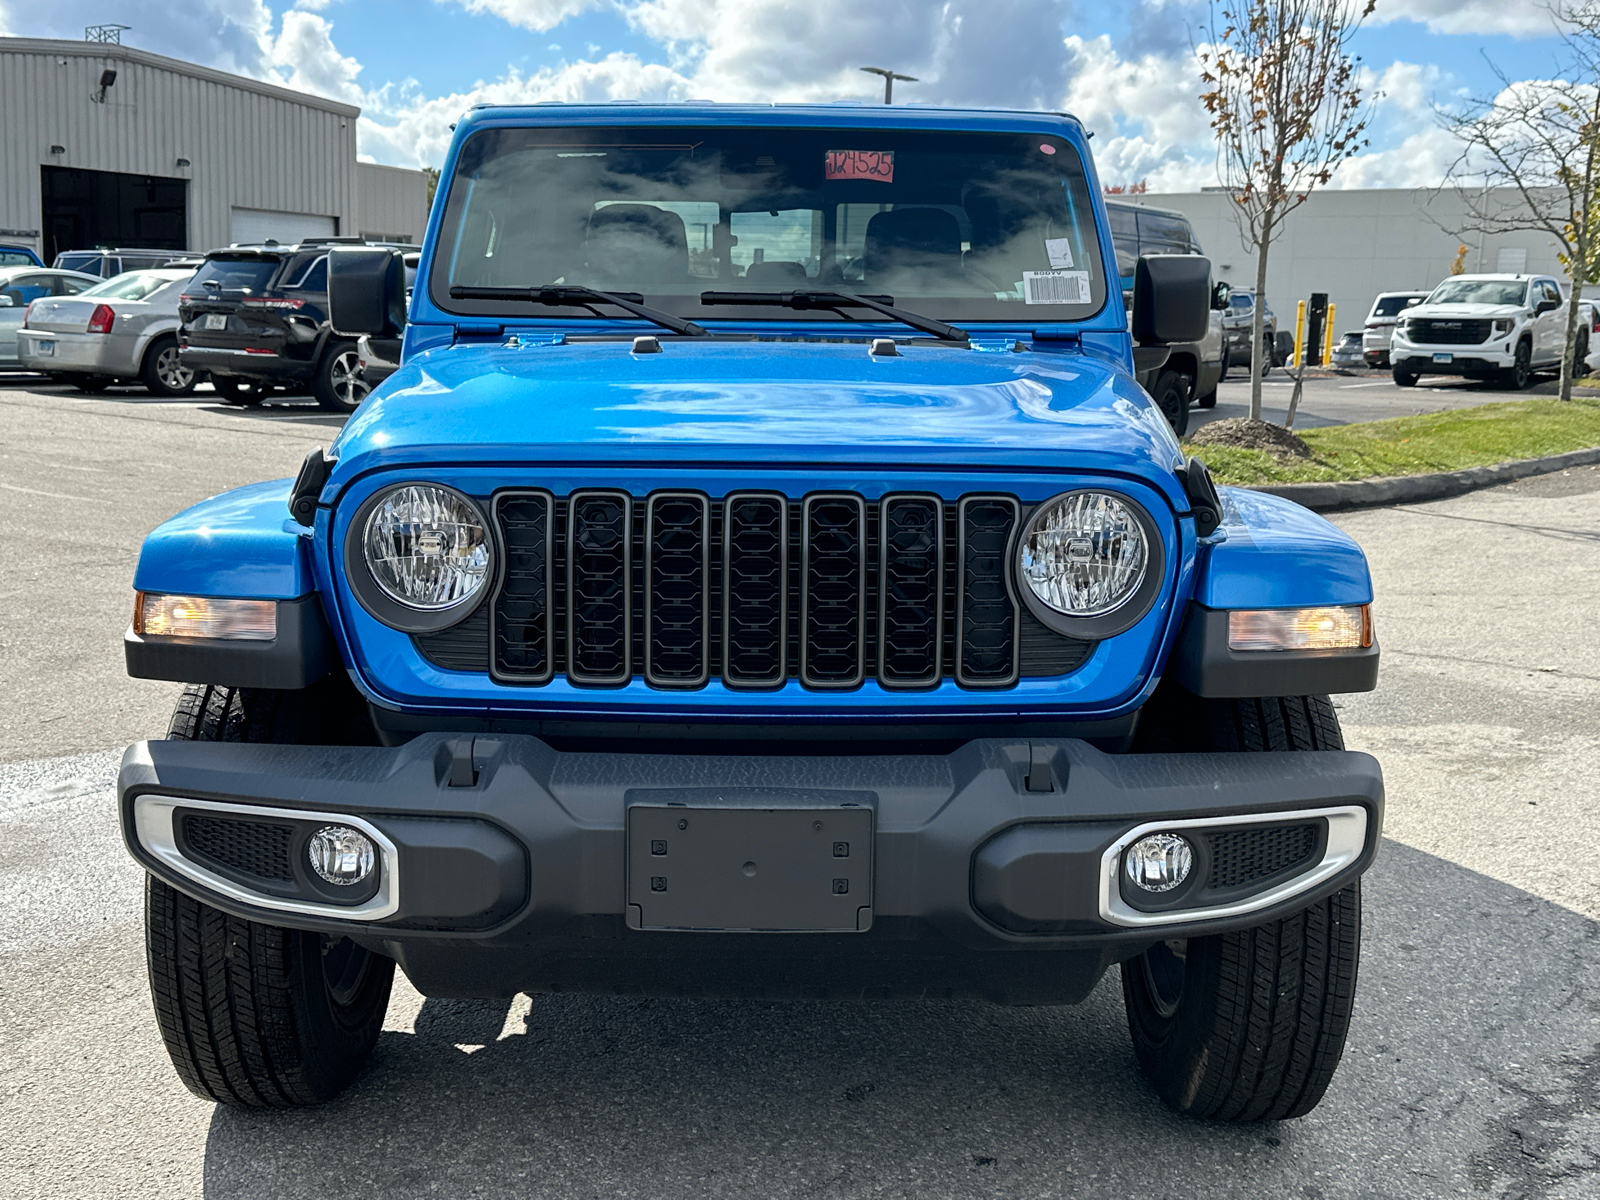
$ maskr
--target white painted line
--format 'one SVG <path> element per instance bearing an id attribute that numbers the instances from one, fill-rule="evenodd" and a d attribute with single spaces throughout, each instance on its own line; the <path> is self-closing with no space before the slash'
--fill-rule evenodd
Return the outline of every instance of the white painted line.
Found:
<path id="1" fill-rule="evenodd" d="M 44 491 L 0 482 L 0 489 L 26 494 L 81 502 L 107 504 L 112 502 L 104 499 L 82 497 L 74 495 Z"/>

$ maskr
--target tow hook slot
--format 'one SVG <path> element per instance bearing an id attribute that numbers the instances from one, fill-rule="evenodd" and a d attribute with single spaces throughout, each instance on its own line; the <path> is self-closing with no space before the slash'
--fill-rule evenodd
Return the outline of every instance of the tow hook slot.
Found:
<path id="1" fill-rule="evenodd" d="M 475 737 L 449 739 L 442 744 L 436 756 L 436 773 L 441 776 L 445 786 L 452 788 L 469 788 L 477 785 L 478 775 L 474 760 Z"/>
<path id="2" fill-rule="evenodd" d="M 1051 793 L 1063 790 L 1062 781 L 1058 780 L 1055 765 L 1057 751 L 1055 747 L 1030 743 L 1030 756 L 1028 773 L 1025 778 L 1025 789 L 1030 793 Z"/>

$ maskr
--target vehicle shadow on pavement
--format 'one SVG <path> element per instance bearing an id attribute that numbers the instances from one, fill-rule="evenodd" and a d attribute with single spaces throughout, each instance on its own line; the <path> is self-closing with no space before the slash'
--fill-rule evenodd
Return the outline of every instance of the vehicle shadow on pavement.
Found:
<path id="1" fill-rule="evenodd" d="M 409 1033 L 385 1033 L 371 1066 L 343 1099 L 319 1110 L 214 1113 L 205 1150 L 205 1197 L 446 1196 L 1021 1196 L 1415 1197 L 1460 1192 L 1580 1196 L 1600 1178 L 1594 1146 L 1600 1124 L 1600 926 L 1572 912 L 1424 853 L 1391 842 L 1368 878 L 1363 972 L 1352 1042 L 1324 1104 L 1300 1122 L 1214 1126 L 1171 1115 L 1136 1074 L 1114 971 L 1081 1007 L 1014 1009 L 975 1003 L 826 1004 L 553 996 L 511 1002 L 427 1001 Z"/>

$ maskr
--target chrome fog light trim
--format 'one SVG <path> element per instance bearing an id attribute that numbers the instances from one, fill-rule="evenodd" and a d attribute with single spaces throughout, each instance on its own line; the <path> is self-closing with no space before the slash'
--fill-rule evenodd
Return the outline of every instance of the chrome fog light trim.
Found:
<path id="1" fill-rule="evenodd" d="M 133 799 L 134 830 L 141 846 L 175 872 L 212 891 L 255 907 L 296 914 L 370 922 L 393 915 L 399 908 L 398 850 L 392 841 L 368 821 L 345 814 L 219 802 L 157 794 L 143 794 Z M 377 846 L 380 874 L 377 892 L 358 906 L 311 902 L 263 894 L 219 875 L 185 857 L 178 848 L 173 814 L 177 809 L 209 811 L 222 815 L 267 817 L 304 822 L 322 822 L 359 831 Z"/>
<path id="2" fill-rule="evenodd" d="M 1367 810 L 1359 804 L 1288 812 L 1254 813 L 1223 817 L 1148 822 L 1124 833 L 1104 853 L 1101 861 L 1098 897 L 1099 916 L 1110 924 L 1127 927 L 1156 927 L 1237 916 L 1259 911 L 1310 890 L 1358 860 L 1365 846 L 1368 823 Z M 1241 825 L 1291 824 L 1319 818 L 1327 821 L 1327 840 L 1323 857 L 1306 871 L 1259 894 L 1227 904 L 1150 913 L 1133 909 L 1122 897 L 1118 878 L 1126 848 L 1148 835 L 1192 829 L 1213 829 Z"/>

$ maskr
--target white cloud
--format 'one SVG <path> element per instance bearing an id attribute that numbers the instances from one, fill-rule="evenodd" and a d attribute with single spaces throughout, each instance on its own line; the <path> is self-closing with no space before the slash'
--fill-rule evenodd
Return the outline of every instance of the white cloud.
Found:
<path id="1" fill-rule="evenodd" d="M 292 8 L 298 10 L 319 12 L 325 10 L 332 0 L 294 0 Z"/>
<path id="2" fill-rule="evenodd" d="M 588 9 L 598 7 L 604 0 L 454 0 L 469 12 L 492 14 L 511 24 L 536 32 L 543 32 Z"/>
<path id="3" fill-rule="evenodd" d="M 290 88 L 360 105 L 365 102 L 365 95 L 355 80 L 362 67 L 356 59 L 340 54 L 333 42 L 331 24 L 318 14 L 295 9 L 284 13 L 280 33 L 266 45 L 265 60 L 272 78 Z"/>
<path id="4" fill-rule="evenodd" d="M 1096 134 L 1092 148 L 1102 182 L 1110 187 L 1145 181 L 1153 191 L 1191 190 L 1218 182 L 1208 117 L 1198 99 L 1202 90 L 1197 63 L 1192 52 L 1176 58 L 1153 53 L 1124 60 L 1106 35 L 1090 39 L 1070 35 L 1064 42 L 1073 75 L 1065 97 L 1066 108 Z"/>
<path id="5" fill-rule="evenodd" d="M 1550 36 L 1555 28 L 1552 16 L 1543 5 L 1531 0 L 1382 0 L 1371 19 L 1380 25 L 1397 21 L 1413 21 L 1423 25 L 1432 32 L 1448 34 L 1502 34 L 1525 38 Z"/>

